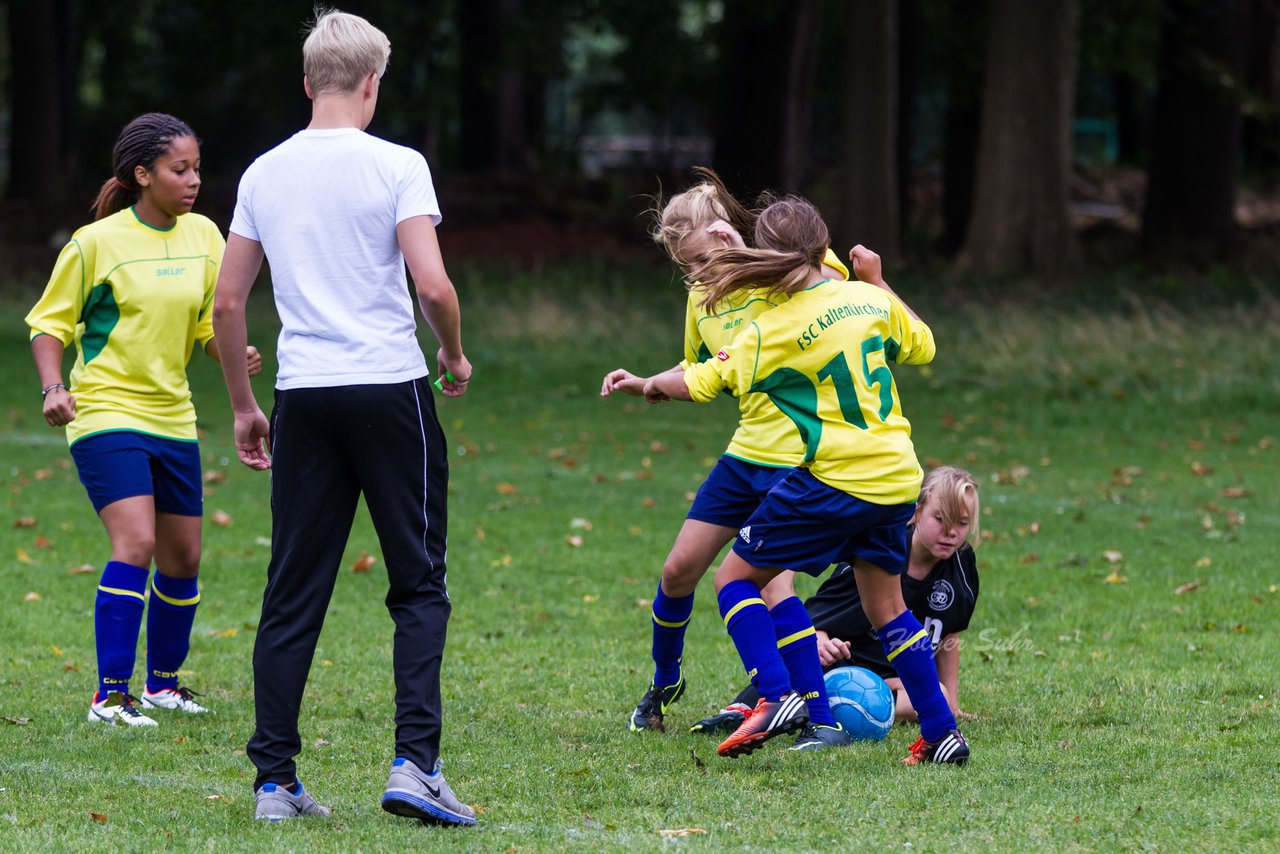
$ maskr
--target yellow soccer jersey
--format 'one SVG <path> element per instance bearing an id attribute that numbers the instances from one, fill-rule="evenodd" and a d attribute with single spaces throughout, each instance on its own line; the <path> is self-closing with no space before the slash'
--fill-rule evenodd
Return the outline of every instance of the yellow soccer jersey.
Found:
<path id="1" fill-rule="evenodd" d="M 762 313 L 789 299 L 785 294 L 769 296 L 766 288 L 743 291 L 714 306 L 706 308 L 700 306 L 701 292 L 695 287 L 690 293 L 686 314 L 685 349 L 683 367 L 709 360 L 713 355 L 731 344 L 740 332 Z M 747 393 L 739 396 L 740 422 L 725 453 L 753 464 L 788 468 L 799 464 L 803 458 L 803 448 L 795 424 L 777 409 L 764 393 Z M 849 270 L 829 248 L 823 263 L 837 270 L 847 279 Z"/>
<path id="2" fill-rule="evenodd" d="M 714 358 L 686 369 L 685 380 L 694 401 L 707 402 L 725 388 L 740 397 L 750 394 L 765 398 L 795 426 L 804 448 L 802 464 L 824 483 L 875 504 L 898 504 L 916 500 L 922 477 L 889 364 L 927 364 L 935 354 L 934 337 L 928 325 L 912 317 L 900 301 L 884 290 L 865 283 L 828 280 L 791 296 L 790 300 L 757 316 L 730 345 L 721 349 Z"/>
<path id="3" fill-rule="evenodd" d="M 212 311 L 214 291 L 225 242 L 214 222 L 197 214 L 180 215 L 172 228 L 162 231 L 140 221 L 130 207 L 77 230 L 61 253 L 42 297 L 26 318 L 33 339 L 40 335 L 52 335 L 66 346 L 75 345 L 77 355 L 68 384 L 76 402 L 76 418 L 66 426 L 69 443 L 103 431 L 132 430 L 171 439 L 196 440 L 196 419 L 185 370 L 196 340 L 205 345 L 213 338 Z"/>

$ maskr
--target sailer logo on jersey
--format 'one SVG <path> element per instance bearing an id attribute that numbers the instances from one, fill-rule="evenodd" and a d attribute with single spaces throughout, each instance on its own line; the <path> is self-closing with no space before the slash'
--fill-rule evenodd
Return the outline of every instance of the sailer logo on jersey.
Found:
<path id="1" fill-rule="evenodd" d="M 954 591 L 949 582 L 944 579 L 939 579 L 934 585 L 928 597 L 929 605 L 932 610 L 939 611 L 943 611 L 950 607 L 954 599 Z"/>
<path id="2" fill-rule="evenodd" d="M 718 351 L 716 358 L 721 361 L 725 361 L 729 359 L 729 354 L 724 350 L 722 349 Z"/>

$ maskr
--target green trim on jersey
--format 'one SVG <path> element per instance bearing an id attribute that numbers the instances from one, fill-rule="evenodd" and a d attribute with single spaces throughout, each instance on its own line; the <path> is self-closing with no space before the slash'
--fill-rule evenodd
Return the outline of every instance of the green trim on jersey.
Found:
<path id="1" fill-rule="evenodd" d="M 790 469 L 796 466 L 784 463 L 767 463 L 745 457 L 741 455 L 725 452 L 721 456 L 729 457 L 754 466 L 760 467 L 782 469 Z"/>
<path id="2" fill-rule="evenodd" d="M 107 345 L 111 332 L 119 322 L 120 312 L 116 302 L 112 286 L 108 281 L 92 289 L 81 313 L 81 321 L 84 325 L 84 331 L 80 342 L 83 355 L 83 361 L 86 365 L 99 355 Z"/>
<path id="3" fill-rule="evenodd" d="M 152 225 L 141 219 L 136 210 L 136 205 L 132 205 L 128 208 L 138 223 L 152 230 L 163 233 L 171 232 L 177 225 L 176 217 L 174 224 L 167 228 L 160 228 Z"/>
<path id="4" fill-rule="evenodd" d="M 79 436 L 69 442 L 69 448 L 90 437 L 114 433 L 131 433 L 167 441 L 192 444 L 198 444 L 199 440 L 190 438 L 182 438 L 130 428 L 110 428 L 96 431 Z"/>

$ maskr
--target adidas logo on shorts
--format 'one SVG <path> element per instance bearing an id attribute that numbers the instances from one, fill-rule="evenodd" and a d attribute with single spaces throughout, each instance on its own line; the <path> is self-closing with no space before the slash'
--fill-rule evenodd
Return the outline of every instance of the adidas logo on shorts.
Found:
<path id="1" fill-rule="evenodd" d="M 751 543 L 750 526 L 743 526 L 738 533 L 739 538 L 749 545 Z"/>

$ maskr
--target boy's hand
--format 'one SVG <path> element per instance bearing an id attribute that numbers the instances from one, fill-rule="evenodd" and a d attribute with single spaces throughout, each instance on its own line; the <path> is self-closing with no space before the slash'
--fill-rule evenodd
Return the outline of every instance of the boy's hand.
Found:
<path id="1" fill-rule="evenodd" d="M 670 399 L 668 395 L 659 389 L 653 378 L 651 378 L 644 382 L 643 391 L 643 395 L 646 401 L 652 404 L 662 402 Z"/>
<path id="2" fill-rule="evenodd" d="M 464 394 L 473 375 L 473 369 L 468 359 L 463 355 L 456 359 L 451 359 L 447 357 L 442 347 L 437 353 L 438 373 L 442 380 L 439 387 L 446 396 L 453 397 L 459 397 Z"/>
<path id="3" fill-rule="evenodd" d="M 246 347 L 246 352 L 248 373 L 250 377 L 260 374 L 262 369 L 262 358 L 256 347 L 250 345 Z"/>

